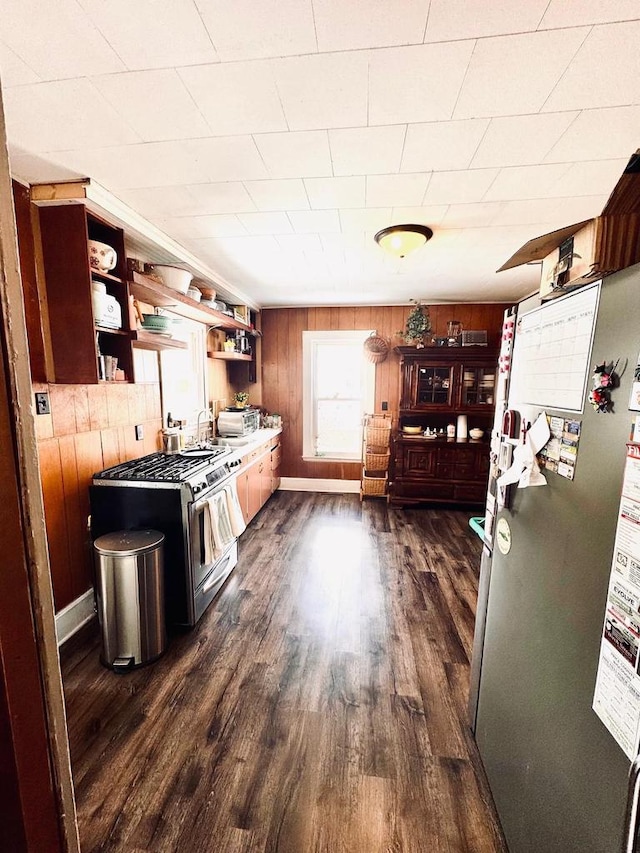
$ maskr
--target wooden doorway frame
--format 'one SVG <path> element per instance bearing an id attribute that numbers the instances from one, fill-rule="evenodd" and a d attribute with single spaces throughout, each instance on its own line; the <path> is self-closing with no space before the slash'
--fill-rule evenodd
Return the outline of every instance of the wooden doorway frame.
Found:
<path id="1" fill-rule="evenodd" d="M 0 554 L 3 560 L 0 575 L 0 803 L 0 847 L 26 853 L 80 853 L 61 675 L 55 628 L 54 609 L 32 402 L 32 391 L 5 126 L 2 93 L 0 85 L 0 488 Z"/>

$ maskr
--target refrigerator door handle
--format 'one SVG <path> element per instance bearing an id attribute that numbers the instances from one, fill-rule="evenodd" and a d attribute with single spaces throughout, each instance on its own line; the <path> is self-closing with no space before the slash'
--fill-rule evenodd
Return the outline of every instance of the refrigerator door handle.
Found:
<path id="1" fill-rule="evenodd" d="M 627 802 L 625 814 L 625 823 L 624 828 L 622 853 L 634 853 L 638 825 L 638 802 L 640 794 L 640 753 L 631 765 L 629 772 Z"/>

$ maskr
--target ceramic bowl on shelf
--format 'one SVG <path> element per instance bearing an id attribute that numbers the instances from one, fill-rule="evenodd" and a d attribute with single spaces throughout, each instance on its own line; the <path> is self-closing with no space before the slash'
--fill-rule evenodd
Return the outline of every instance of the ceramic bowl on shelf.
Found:
<path id="1" fill-rule="evenodd" d="M 117 254 L 113 248 L 107 244 L 93 240 L 88 240 L 88 253 L 90 266 L 98 272 L 107 273 L 115 267 L 117 262 Z"/>
<path id="2" fill-rule="evenodd" d="M 199 303 L 202 298 L 202 294 L 201 290 L 193 286 L 189 286 L 188 291 L 187 289 L 186 295 L 194 300 Z"/>
<path id="3" fill-rule="evenodd" d="M 402 426 L 402 432 L 408 435 L 419 435 L 423 432 L 423 428 L 420 426 Z"/>
<path id="4" fill-rule="evenodd" d="M 473 439 L 477 440 L 482 438 L 484 434 L 484 430 L 477 428 L 472 428 L 469 432 L 469 436 Z"/>
<path id="5" fill-rule="evenodd" d="M 143 314 L 143 319 L 142 328 L 146 331 L 165 333 L 169 331 L 171 324 L 170 318 L 161 315 L 151 314 Z"/>
<path id="6" fill-rule="evenodd" d="M 179 292 L 186 294 L 194 274 L 182 269 L 174 266 L 168 265 L 153 264 L 153 270 L 159 275 L 166 286 Z"/>

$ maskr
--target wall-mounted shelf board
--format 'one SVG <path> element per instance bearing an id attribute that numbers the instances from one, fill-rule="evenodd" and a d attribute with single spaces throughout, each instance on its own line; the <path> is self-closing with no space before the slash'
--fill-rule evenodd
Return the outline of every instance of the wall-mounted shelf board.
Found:
<path id="1" fill-rule="evenodd" d="M 249 331 L 250 327 L 229 316 L 205 306 L 189 297 L 154 280 L 142 274 L 133 272 L 129 283 L 130 291 L 138 300 L 154 306 L 166 308 L 183 317 L 215 327 L 226 329 Z"/>
<path id="2" fill-rule="evenodd" d="M 208 358 L 217 359 L 228 361 L 238 361 L 251 362 L 254 358 L 250 355 L 235 352 L 217 351 L 208 351 Z"/>
<path id="3" fill-rule="evenodd" d="M 140 330 L 131 333 L 133 346 L 141 349 L 154 350 L 182 350 L 187 349 L 188 344 L 184 341 Z"/>

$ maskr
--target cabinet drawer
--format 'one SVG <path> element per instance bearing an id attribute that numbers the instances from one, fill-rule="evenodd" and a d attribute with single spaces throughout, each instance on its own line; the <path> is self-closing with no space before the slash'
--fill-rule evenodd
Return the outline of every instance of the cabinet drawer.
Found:
<path id="1" fill-rule="evenodd" d="M 394 496 L 421 499 L 427 499 L 437 501 L 447 501 L 453 499 L 454 495 L 454 488 L 452 484 L 448 483 L 421 483 L 402 481 L 403 482 L 394 481 L 393 492 Z"/>
<path id="2" fill-rule="evenodd" d="M 454 470 L 454 465 L 448 462 L 438 462 L 436 466 L 436 473 L 438 478 L 445 479 L 452 479 Z"/>
<path id="3" fill-rule="evenodd" d="M 478 476 L 478 472 L 476 466 L 472 463 L 470 464 L 455 464 L 453 467 L 453 479 L 458 480 L 475 480 Z"/>
<path id="4" fill-rule="evenodd" d="M 474 502 L 483 503 L 486 497 L 486 485 L 484 482 L 475 484 L 470 483 L 460 484 L 456 484 L 454 488 L 454 495 L 455 499 L 461 502 Z"/>

